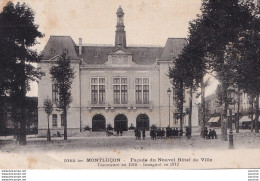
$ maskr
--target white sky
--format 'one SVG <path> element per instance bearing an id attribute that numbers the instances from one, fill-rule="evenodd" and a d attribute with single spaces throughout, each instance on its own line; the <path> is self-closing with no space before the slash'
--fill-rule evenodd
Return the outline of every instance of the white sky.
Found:
<path id="1" fill-rule="evenodd" d="M 78 38 L 83 38 L 83 43 L 88 44 L 114 44 L 116 20 L 116 11 L 120 4 L 121 5 L 125 14 L 124 18 L 127 42 L 128 45 L 159 45 L 164 46 L 168 37 L 187 37 L 189 22 L 197 17 L 195 16 L 200 13 L 201 0 L 118 0 L 23 0 L 19 2 L 26 2 L 36 12 L 36 22 L 39 26 L 39 30 L 45 34 L 44 38 L 38 40 L 40 44 L 34 47 L 41 52 L 51 35 L 70 35 L 77 44 L 78 42 Z M 214 79 L 212 79 L 210 87 L 206 89 L 206 95 L 213 93 L 216 87 L 217 83 Z M 32 83 L 32 90 L 27 94 L 30 96 L 37 96 L 37 83 Z M 8 2 L 7 0 L 0 1 L 0 10 Z"/>

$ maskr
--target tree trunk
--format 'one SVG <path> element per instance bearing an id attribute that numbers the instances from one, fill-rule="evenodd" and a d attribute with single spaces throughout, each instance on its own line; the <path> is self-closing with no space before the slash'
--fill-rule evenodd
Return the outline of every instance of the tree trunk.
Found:
<path id="1" fill-rule="evenodd" d="M 180 131 L 183 130 L 183 110 L 184 98 L 183 94 L 184 94 L 183 86 L 183 82 L 182 81 L 180 86 L 181 94 L 181 98 L 180 113 Z"/>
<path id="2" fill-rule="evenodd" d="M 190 92 L 189 107 L 189 115 L 188 126 L 190 129 L 190 135 L 192 132 L 192 96 L 193 98 L 192 85 L 190 88 Z"/>
<path id="3" fill-rule="evenodd" d="M 47 118 L 48 120 L 48 124 L 47 137 L 47 141 L 51 141 L 50 131 L 49 124 L 49 114 Z"/>
<path id="4" fill-rule="evenodd" d="M 259 120 L 259 95 L 257 92 L 256 98 L 256 102 L 255 106 L 256 110 L 255 121 L 255 133 L 259 133 L 259 126 L 258 128 Z"/>
<path id="5" fill-rule="evenodd" d="M 228 87 L 227 84 L 223 83 L 222 86 L 223 84 L 223 100 L 224 106 L 222 112 L 221 128 L 221 134 L 222 134 L 221 138 L 223 141 L 227 141 L 227 129 L 228 125 L 227 114 L 228 105 L 227 90 Z"/>
<path id="6" fill-rule="evenodd" d="M 66 107 L 63 111 L 64 117 L 64 140 L 67 140 L 67 111 Z"/>
<path id="7" fill-rule="evenodd" d="M 252 94 L 251 99 L 251 131 L 252 133 L 254 129 L 253 125 L 254 127 L 254 117 L 253 119 L 254 115 L 254 110 L 253 112 L 254 108 L 254 103 L 253 99 L 254 101 L 254 97 Z"/>
<path id="8" fill-rule="evenodd" d="M 20 105 L 21 112 L 20 129 L 20 134 L 19 145 L 26 145 L 26 121 L 25 108 L 26 91 L 26 83 L 25 66 L 25 60 L 21 60 L 21 74 L 22 72 L 21 79 L 21 95 L 20 99 L 23 99 L 20 101 L 24 104 L 22 105 Z M 23 46 L 24 48 L 24 45 Z"/>
<path id="9" fill-rule="evenodd" d="M 201 84 L 201 118 L 202 116 L 201 123 L 201 137 L 203 137 L 204 133 L 205 126 L 206 122 L 205 115 L 206 114 L 205 111 L 205 87 L 203 78 L 202 77 Z"/>
<path id="10" fill-rule="evenodd" d="M 237 100 L 238 98 L 237 102 L 238 106 L 236 107 L 239 109 L 237 109 L 236 124 L 236 133 L 239 133 L 239 125 L 240 111 L 240 89 L 238 89 L 238 96 Z"/>

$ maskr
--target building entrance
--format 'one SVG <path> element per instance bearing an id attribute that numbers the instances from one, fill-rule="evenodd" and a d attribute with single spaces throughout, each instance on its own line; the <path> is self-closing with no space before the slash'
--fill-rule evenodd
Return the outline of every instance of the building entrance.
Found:
<path id="1" fill-rule="evenodd" d="M 114 120 L 114 129 L 115 131 L 119 130 L 126 131 L 128 130 L 128 122 L 127 118 L 124 114 L 120 114 L 116 116 Z"/>
<path id="2" fill-rule="evenodd" d="M 149 123 L 149 117 L 145 114 L 141 114 L 137 116 L 136 121 L 136 128 L 139 130 L 141 130 L 146 129 L 144 130 L 149 131 L 149 126 L 150 128 Z"/>
<path id="3" fill-rule="evenodd" d="M 96 115 L 92 118 L 92 130 L 93 132 L 100 131 L 105 131 L 106 129 L 106 120 L 104 116 L 100 114 Z"/>

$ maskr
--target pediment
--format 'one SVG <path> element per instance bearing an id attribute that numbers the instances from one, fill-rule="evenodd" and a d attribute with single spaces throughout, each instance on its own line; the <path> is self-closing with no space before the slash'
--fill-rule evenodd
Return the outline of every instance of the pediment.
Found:
<path id="1" fill-rule="evenodd" d="M 123 48 L 118 48 L 113 50 L 109 52 L 108 51 L 108 55 L 132 55 L 133 53 Z"/>

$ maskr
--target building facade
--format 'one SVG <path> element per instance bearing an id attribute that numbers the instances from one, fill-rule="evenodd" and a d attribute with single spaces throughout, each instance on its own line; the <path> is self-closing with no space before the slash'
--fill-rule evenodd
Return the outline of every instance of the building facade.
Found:
<path id="1" fill-rule="evenodd" d="M 231 116 L 232 123 L 236 125 L 237 116 L 239 111 L 239 127 L 244 128 L 250 128 L 252 123 L 252 120 L 253 122 L 255 118 L 254 109 L 252 107 L 254 103 L 250 100 L 250 96 L 248 94 L 241 91 L 239 92 L 239 96 L 237 90 L 233 88 L 229 88 L 228 91 L 228 98 L 230 99 L 231 103 L 228 108 L 228 116 Z M 216 126 L 220 126 L 221 116 L 223 110 L 223 106 L 218 102 L 220 102 L 218 99 L 217 94 L 211 94 L 205 98 L 206 106 L 206 116 L 208 125 Z"/>
<path id="2" fill-rule="evenodd" d="M 151 46 L 141 47 L 131 47 L 126 45 L 126 35 L 124 23 L 124 12 L 120 6 L 116 12 L 117 18 L 117 22 L 115 34 L 115 46 L 94 45 L 92 46 L 82 44 L 81 37 L 77 46 L 70 36 L 51 36 L 43 51 L 43 58 L 39 65 L 46 75 L 39 81 L 38 98 L 38 111 L 39 119 L 38 132 L 39 136 L 46 136 L 47 124 L 47 117 L 43 107 L 43 103 L 46 98 L 50 98 L 55 102 L 58 97 L 58 91 L 52 82 L 49 70 L 57 58 L 65 51 L 71 59 L 71 64 L 74 69 L 75 75 L 72 86 L 72 102 L 70 106 L 67 118 L 68 136 L 76 134 L 83 130 L 86 126 L 90 127 L 93 131 L 102 131 L 106 129 L 107 125 L 111 125 L 116 130 L 121 129 L 126 130 L 130 127 L 135 127 L 148 130 L 153 124 L 159 127 L 166 127 L 170 124 L 171 127 L 178 127 L 180 121 L 174 120 L 174 116 L 175 109 L 171 91 L 170 98 L 167 93 L 168 88 L 173 88 L 167 75 L 169 66 L 173 66 L 172 61 L 181 51 L 187 42 L 184 38 L 168 38 L 165 47 L 157 47 Z M 51 134 L 56 134 L 57 131 L 63 132 L 63 121 L 61 113 L 55 109 L 50 118 Z M 193 127 L 198 126 L 198 114 L 197 107 L 194 105 L 192 124 Z M 188 122 L 185 117 L 183 126 L 187 126 Z M 194 98 L 193 104 L 196 105 L 196 99 Z M 186 96 L 187 101 L 190 98 Z M 169 108 L 169 100 L 170 102 L 170 111 Z"/>

